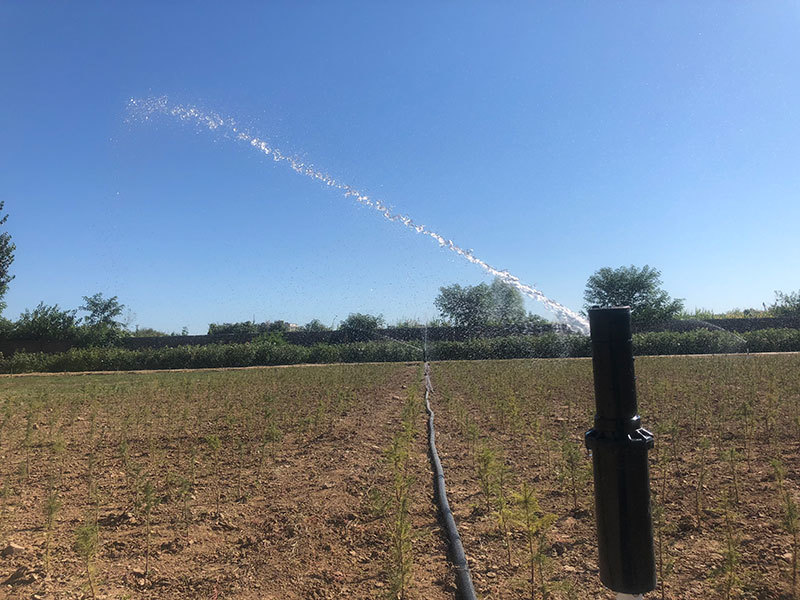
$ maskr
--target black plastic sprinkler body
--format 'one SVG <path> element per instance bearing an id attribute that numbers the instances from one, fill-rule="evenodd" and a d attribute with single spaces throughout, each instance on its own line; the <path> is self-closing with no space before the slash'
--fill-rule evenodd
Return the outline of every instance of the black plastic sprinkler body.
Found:
<path id="1" fill-rule="evenodd" d="M 585 434 L 585 442 L 593 457 L 593 464 L 600 576 L 604 585 L 620 594 L 642 594 L 656 588 L 656 577 L 650 497 L 649 471 L 647 454 L 654 444 L 654 436 L 643 428 L 638 414 L 632 346 L 630 307 L 589 309 L 596 407 L 594 427 Z"/>

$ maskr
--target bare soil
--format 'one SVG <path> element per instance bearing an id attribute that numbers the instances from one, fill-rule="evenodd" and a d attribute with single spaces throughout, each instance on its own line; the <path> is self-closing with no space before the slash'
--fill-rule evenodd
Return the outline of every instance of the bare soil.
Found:
<path id="1" fill-rule="evenodd" d="M 0 598 L 90 598 L 85 563 L 75 548 L 77 529 L 97 518 L 100 543 L 92 565 L 98 598 L 207 598 L 212 599 L 391 598 L 390 517 L 382 503 L 390 492 L 393 475 L 386 456 L 409 393 L 423 395 L 420 365 L 407 364 L 38 377 L 2 378 L 0 390 Z M 646 597 L 674 600 L 727 599 L 792 600 L 792 538 L 785 525 L 785 509 L 772 461 L 779 460 L 786 472 L 784 487 L 797 503 L 800 494 L 800 355 L 787 355 L 637 359 L 639 399 L 644 425 L 656 433 L 656 448 L 650 453 L 653 502 L 662 511 L 656 526 L 660 587 Z M 438 444 L 450 499 L 480 599 L 606 600 L 614 596 L 599 583 L 589 459 L 581 440 L 594 415 L 591 364 L 589 360 L 442 362 L 432 366 Z M 425 415 L 420 402 L 417 431 L 409 453 L 413 563 L 409 600 L 454 598 L 453 577 L 436 517 L 425 437 Z M 490 449 L 507 470 L 508 499 L 526 482 L 534 488 L 543 512 L 555 515 L 544 544 L 543 581 L 531 593 L 525 540 L 518 523 L 511 524 L 511 562 L 498 522 L 497 501 L 484 497 L 475 468 L 479 450 Z M 140 495 L 148 480 L 155 486 L 158 501 L 151 514 L 149 573 L 145 573 L 148 526 Z M 59 505 L 51 529 L 46 526 L 45 507 L 53 489 Z M 567 447 L 578 451 L 574 486 L 566 465 Z M 282 432 L 265 447 L 259 441 L 271 421 Z M 179 495 L 181 480 L 192 480 L 190 496 Z M 218 470 L 210 438 L 219 437 Z M 725 569 L 733 545 L 733 565 Z"/>
<path id="2" fill-rule="evenodd" d="M 197 482 L 188 505 L 191 515 L 185 523 L 180 502 L 165 496 L 152 513 L 150 570 L 145 578 L 146 515 L 133 509 L 118 445 L 121 433 L 112 413 L 101 411 L 94 425 L 97 438 L 97 480 L 101 498 L 99 512 L 99 548 L 93 566 L 99 598 L 205 598 L 278 599 L 387 598 L 389 558 L 386 519 L 372 508 L 368 491 L 388 486 L 390 476 L 383 455 L 398 425 L 401 407 L 410 389 L 420 394 L 419 367 L 383 367 L 387 371 L 381 383 L 361 390 L 347 411 L 308 431 L 288 431 L 266 460 L 259 478 L 257 455 L 247 454 L 240 472 L 235 443 L 223 443 L 220 510 L 216 510 L 217 481 L 211 457 L 204 451 L 198 454 Z M 90 437 L 90 418 L 82 407 L 72 424 L 62 424 L 66 449 L 59 463 L 58 497 L 60 505 L 51 534 L 51 566 L 45 571 L 46 532 L 43 505 L 48 485 L 48 414 L 42 411 L 33 424 L 35 441 L 28 476 L 18 475 L 26 459 L 22 436 L 26 421 L 21 413 L 6 424 L 0 444 L 3 480 L 11 491 L 4 503 L 0 526 L 0 539 L 8 555 L 0 558 L 0 598 L 90 598 L 84 564 L 74 549 L 75 531 L 93 511 L 87 499 L 87 441 Z M 425 414 L 419 411 L 420 432 L 415 439 L 409 462 L 415 478 L 411 500 L 414 564 L 409 599 L 453 598 L 452 578 L 432 499 L 424 432 Z M 158 464 L 187 465 L 187 458 L 180 428 L 164 426 L 154 444 L 162 454 Z M 133 446 L 133 460 L 148 461 L 148 446 L 144 443 Z M 314 398 L 285 398 L 286 409 Z"/>
<path id="3" fill-rule="evenodd" d="M 649 453 L 653 506 L 662 512 L 655 525 L 659 587 L 645 597 L 669 600 L 733 599 L 790 600 L 794 598 L 792 587 L 792 538 L 785 525 L 785 509 L 772 461 L 779 460 L 786 471 L 785 488 L 797 504 L 800 500 L 800 386 L 795 376 L 800 366 L 800 357 L 793 354 L 727 357 L 673 357 L 637 359 L 639 403 L 644 425 L 656 433 L 656 448 Z M 437 391 L 432 401 L 437 417 L 437 441 L 447 480 L 450 499 L 480 598 L 542 598 L 540 590 L 531 596 L 525 540 L 519 527 L 512 532 L 512 559 L 510 565 L 494 500 L 489 507 L 478 483 L 475 448 L 491 448 L 509 471 L 509 496 L 525 481 L 535 489 L 542 509 L 556 517 L 547 535 L 545 569 L 548 598 L 610 599 L 615 597 L 599 580 L 590 457 L 583 446 L 583 434 L 591 426 L 594 408 L 590 360 L 432 364 L 432 380 Z M 576 508 L 562 447 L 568 443 L 579 452 Z M 479 433 L 473 443 L 468 432 L 470 425 Z M 735 450 L 733 463 L 726 457 Z"/>

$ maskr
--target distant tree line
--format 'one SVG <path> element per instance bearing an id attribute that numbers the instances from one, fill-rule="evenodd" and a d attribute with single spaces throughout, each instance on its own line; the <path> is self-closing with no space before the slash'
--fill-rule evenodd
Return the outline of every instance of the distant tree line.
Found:
<path id="1" fill-rule="evenodd" d="M 683 319 L 737 319 L 760 318 L 800 318 L 800 290 L 793 292 L 784 292 L 776 289 L 774 301 L 770 304 L 762 303 L 762 308 L 734 308 L 720 313 L 709 309 L 697 308 L 693 312 L 683 311 L 677 317 Z"/>
<path id="2" fill-rule="evenodd" d="M 484 283 L 473 286 L 463 286 L 456 284 L 440 288 L 439 294 L 434 301 L 434 305 L 438 308 L 445 324 L 476 329 L 489 326 L 520 324 L 543 324 L 549 322 L 537 315 L 526 313 L 522 294 L 518 289 L 504 282 L 499 278 L 495 278 L 491 285 Z"/>
<path id="3" fill-rule="evenodd" d="M 647 265 L 640 267 L 632 265 L 615 268 L 603 267 L 589 277 L 584 291 L 585 311 L 594 306 L 631 306 L 633 323 L 640 328 L 677 319 L 741 318 L 756 317 L 800 317 L 800 291 L 776 291 L 774 301 L 768 306 L 763 302 L 762 308 L 734 309 L 720 314 L 700 308 L 691 313 L 685 310 L 683 299 L 672 298 L 662 286 L 661 271 Z M 128 323 L 121 319 L 125 307 L 116 296 L 106 297 L 101 293 L 83 297 L 83 303 L 76 309 L 66 309 L 41 302 L 33 309 L 26 309 L 15 322 L 0 316 L 0 339 L 69 341 L 79 346 L 112 346 L 125 336 L 157 336 L 175 335 L 147 327 L 130 330 Z M 525 332 L 529 326 L 540 328 L 550 322 L 525 310 L 524 299 L 520 290 L 496 277 L 491 284 L 481 283 L 473 286 L 456 284 L 441 287 L 434 303 L 442 318 L 427 325 L 454 326 L 473 330 L 475 337 L 481 337 L 481 330 L 493 326 L 514 326 L 515 332 Z M 290 323 L 281 320 L 258 322 L 210 323 L 208 335 L 248 335 L 273 344 L 284 333 L 290 330 Z M 337 326 L 345 342 L 361 342 L 380 338 L 378 330 L 387 325 L 382 315 L 352 313 Z M 0 314 L 5 307 L 4 297 L 14 276 L 10 272 L 16 248 L 9 233 L 2 230 L 0 234 Z M 302 331 L 318 332 L 331 330 L 317 318 L 298 328 Z M 417 320 L 401 320 L 396 326 L 402 328 L 423 327 Z M 0 201 L 0 228 L 6 224 L 9 215 L 3 214 L 4 202 Z M 188 330 L 184 327 L 179 335 L 188 335 Z"/>
<path id="4" fill-rule="evenodd" d="M 129 334 L 125 323 L 119 320 L 125 307 L 119 302 L 117 297 L 105 298 L 100 292 L 90 296 L 84 296 L 82 305 L 77 309 L 63 309 L 57 305 L 48 305 L 41 301 L 35 309 L 26 309 L 16 321 L 0 318 L 0 338 L 10 339 L 71 341 L 81 346 L 104 346 L 113 345 L 122 337 Z M 78 312 L 86 312 L 85 316 L 78 316 Z"/>
<path id="5" fill-rule="evenodd" d="M 15 277 L 10 274 L 10 267 L 14 260 L 14 252 L 16 248 L 12 241 L 9 233 L 4 231 L 0 235 L 0 314 L 4 310 L 6 306 L 4 298 L 11 280 Z M 4 226 L 7 221 L 9 215 L 3 215 L 4 201 L 0 201 L 0 226 Z"/>
<path id="6" fill-rule="evenodd" d="M 125 309 L 116 296 L 106 297 L 101 293 L 83 297 L 83 303 L 76 309 L 66 309 L 42 302 L 33 309 L 26 309 L 15 322 L 0 316 L 0 339 L 69 341 L 77 346 L 114 346 L 125 336 L 154 337 L 173 335 L 151 328 L 137 328 L 132 331 L 121 317 Z M 487 328 L 510 326 L 519 334 L 550 323 L 541 317 L 525 312 L 523 298 L 519 290 L 497 279 L 490 285 L 483 283 L 473 286 L 450 285 L 441 288 L 434 302 L 440 312 L 441 320 L 427 323 L 431 326 L 451 326 L 465 328 L 473 332 L 470 336 L 479 338 Z M 661 287 L 659 271 L 648 266 L 641 268 L 630 266 L 617 269 L 602 268 L 589 279 L 584 295 L 585 307 L 631 305 L 634 324 L 640 327 L 676 319 L 698 319 L 737 316 L 726 313 L 709 315 L 696 310 L 693 315 L 684 311 L 682 300 L 672 299 Z M 290 329 L 290 324 L 283 320 L 258 322 L 210 323 L 208 336 L 245 336 L 274 341 Z M 343 335 L 339 338 L 345 343 L 383 339 L 380 329 L 387 325 L 383 316 L 352 312 L 337 328 Z M 800 292 L 776 292 L 775 303 L 756 313 L 743 313 L 750 316 L 800 317 Z M 296 329 L 300 331 L 318 332 L 331 330 L 317 318 Z M 413 320 L 401 320 L 394 327 L 417 328 L 425 325 Z M 179 335 L 188 335 L 185 328 Z"/>
<path id="7" fill-rule="evenodd" d="M 599 269 L 588 280 L 584 293 L 585 309 L 595 306 L 605 307 L 612 306 L 631 306 L 632 323 L 643 326 L 666 322 L 672 319 L 751 318 L 789 317 L 800 318 L 800 291 L 790 292 L 775 291 L 775 299 L 771 305 L 762 304 L 762 309 L 734 309 L 720 313 L 704 309 L 697 309 L 693 312 L 686 312 L 683 299 L 674 299 L 663 289 L 660 271 L 648 265 L 641 267 L 631 265 L 614 269 L 607 267 Z"/>
<path id="8" fill-rule="evenodd" d="M 256 335 L 268 333 L 277 333 L 289 331 L 291 325 L 287 322 L 282 320 L 258 322 L 250 321 L 218 324 L 214 323 L 209 324 L 208 331 L 208 335 Z"/>

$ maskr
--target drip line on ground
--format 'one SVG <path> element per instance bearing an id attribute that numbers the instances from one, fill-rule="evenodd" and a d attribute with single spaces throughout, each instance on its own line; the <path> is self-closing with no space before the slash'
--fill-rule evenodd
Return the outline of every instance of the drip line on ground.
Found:
<path id="1" fill-rule="evenodd" d="M 430 377 L 430 368 L 429 363 L 425 361 L 424 366 L 425 388 L 425 402 L 428 415 L 428 431 L 429 451 L 434 479 L 434 500 L 438 509 L 440 520 L 447 536 L 449 557 L 455 569 L 456 589 L 456 599 L 461 600 L 477 600 L 464 550 L 447 497 L 445 482 L 442 465 L 435 444 L 434 414 L 430 404 L 430 397 L 433 392 L 433 388 Z"/>

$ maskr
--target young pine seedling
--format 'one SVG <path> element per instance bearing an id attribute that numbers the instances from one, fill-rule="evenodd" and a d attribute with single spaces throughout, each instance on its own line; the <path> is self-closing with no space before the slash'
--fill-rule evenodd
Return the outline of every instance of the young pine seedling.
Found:
<path id="1" fill-rule="evenodd" d="M 52 444 L 52 459 L 54 463 L 58 462 L 58 471 L 57 469 L 59 483 L 61 482 L 65 468 L 66 444 L 61 429 L 55 435 Z"/>
<path id="2" fill-rule="evenodd" d="M 49 576 L 50 570 L 52 532 L 55 522 L 56 516 L 61 507 L 61 502 L 59 498 L 55 487 L 51 480 L 43 509 L 45 520 L 45 543 L 44 566 L 45 573 Z"/>
<path id="3" fill-rule="evenodd" d="M 247 449 L 248 449 L 247 441 L 243 432 L 241 432 L 236 438 L 237 471 L 236 478 L 237 482 L 236 484 L 237 490 L 236 497 L 237 501 L 246 501 L 247 495 L 244 491 L 244 479 L 243 475 L 245 466 Z"/>
<path id="4" fill-rule="evenodd" d="M 151 524 L 152 512 L 159 503 L 156 488 L 148 477 L 145 481 L 142 487 L 142 505 L 145 521 L 145 562 L 144 577 L 146 581 L 149 576 L 152 529 Z"/>
<path id="5" fill-rule="evenodd" d="M 487 514 L 491 514 L 491 505 L 493 494 L 495 474 L 497 467 L 497 461 L 495 451 L 487 447 L 483 447 L 477 452 L 476 461 L 476 467 L 479 486 L 486 503 L 486 510 Z"/>
<path id="6" fill-rule="evenodd" d="M 220 514 L 220 507 L 222 488 L 220 465 L 220 453 L 222 444 L 220 439 L 215 433 L 206 437 L 205 440 L 212 454 L 214 463 L 214 470 L 216 481 L 216 494 L 215 511 L 218 518 Z"/>
<path id="7" fill-rule="evenodd" d="M 752 470 L 751 456 L 752 438 L 752 433 L 754 428 L 753 421 L 753 411 L 748 401 L 744 401 L 741 406 L 738 415 L 741 419 L 741 425 L 745 456 L 748 473 Z"/>
<path id="8" fill-rule="evenodd" d="M 725 547 L 723 553 L 723 562 L 717 570 L 718 588 L 724 600 L 731 600 L 736 593 L 741 582 L 739 543 L 740 542 L 733 519 L 732 498 L 727 494 L 722 504 L 725 527 Z"/>
<path id="9" fill-rule="evenodd" d="M 259 462 L 257 476 L 259 483 L 263 483 L 262 479 L 263 467 L 267 455 L 274 455 L 276 443 L 281 440 L 282 434 L 278 422 L 271 410 L 265 415 L 264 430 L 262 436 L 259 457 Z"/>
<path id="10" fill-rule="evenodd" d="M 590 477 L 590 472 L 588 466 L 584 461 L 582 452 L 579 446 L 572 440 L 565 437 L 562 442 L 562 452 L 564 464 L 564 470 L 561 477 L 567 488 L 572 499 L 573 511 L 577 512 L 579 508 L 578 498 Z"/>
<path id="11" fill-rule="evenodd" d="M 506 492 L 508 474 L 508 470 L 504 462 L 501 460 L 497 462 L 496 473 L 496 480 L 494 501 L 496 508 L 496 514 L 500 531 L 503 537 L 505 545 L 508 565 L 513 567 L 511 543 L 511 521 L 513 516 L 511 503 Z"/>
<path id="12" fill-rule="evenodd" d="M 515 521 L 522 530 L 526 542 L 527 560 L 529 572 L 530 596 L 531 600 L 536 600 L 537 589 L 543 598 L 547 597 L 547 587 L 544 576 L 543 566 L 547 557 L 546 552 L 547 548 L 546 537 L 547 530 L 555 521 L 555 515 L 544 513 L 541 509 L 534 491 L 527 483 L 523 483 L 520 492 L 515 495 L 516 512 Z M 537 566 L 539 574 L 539 584 L 537 588 Z"/>
<path id="13" fill-rule="evenodd" d="M 193 490 L 193 486 L 190 477 L 178 476 L 176 482 L 176 493 L 177 499 L 181 504 L 181 516 L 183 523 L 187 540 L 189 536 L 189 529 L 192 519 L 192 514 L 190 505 L 190 501 Z"/>
<path id="14" fill-rule="evenodd" d="M 665 582 L 672 572 L 674 566 L 674 562 L 669 555 L 669 553 L 666 536 L 670 528 L 666 521 L 666 514 L 665 507 L 663 502 L 664 498 L 660 496 L 653 499 L 652 508 L 652 512 L 653 524 L 656 536 L 655 545 L 655 549 L 658 573 L 658 583 L 660 590 L 661 600 L 666 600 Z"/>
<path id="15" fill-rule="evenodd" d="M 389 531 L 390 537 L 390 563 L 389 568 L 391 592 L 394 598 L 405 598 L 411 575 L 412 561 L 411 525 L 409 515 L 409 489 L 411 481 L 407 473 L 407 462 L 408 456 L 407 439 L 402 433 L 398 433 L 393 440 L 388 452 L 387 459 L 392 467 L 393 483 L 389 517 L 390 521 Z"/>
<path id="16" fill-rule="evenodd" d="M 698 529 L 701 528 L 703 504 L 703 491 L 707 466 L 708 451 L 711 447 L 711 443 L 708 438 L 704 437 L 700 440 L 699 456 L 697 468 L 697 477 L 695 491 L 695 503 L 696 525 Z"/>
<path id="17" fill-rule="evenodd" d="M 738 464 L 740 457 L 739 453 L 733 448 L 723 451 L 723 457 L 728 464 L 731 477 L 731 494 L 733 503 L 738 505 L 739 501 L 739 489 Z"/>
<path id="18" fill-rule="evenodd" d="M 21 468 L 21 474 L 27 484 L 30 479 L 31 457 L 33 443 L 35 418 L 34 408 L 30 404 L 26 412 L 26 425 L 25 434 L 23 442 L 25 453 L 25 460 Z"/>
<path id="19" fill-rule="evenodd" d="M 87 469 L 86 473 L 87 491 L 87 499 L 89 504 L 94 507 L 95 523 L 99 520 L 100 504 L 100 492 L 96 481 L 97 465 L 97 455 L 95 447 L 94 439 L 90 437 L 89 444 L 89 449 L 87 459 Z"/>
<path id="20" fill-rule="evenodd" d="M 411 584 L 413 565 L 413 534 L 410 513 L 410 490 L 414 478 L 409 472 L 408 464 L 410 446 L 416 434 L 415 422 L 418 404 L 415 398 L 410 394 L 402 413 L 401 430 L 396 433 L 387 452 L 387 460 L 392 467 L 393 482 L 391 499 L 389 503 L 390 515 L 390 588 L 393 598 L 404 600 L 408 597 L 408 591 Z"/>
<path id="21" fill-rule="evenodd" d="M 475 456 L 477 452 L 478 444 L 480 437 L 480 431 L 478 425 L 473 421 L 471 421 L 467 426 L 466 437 L 468 446 L 468 450 L 472 458 L 473 464 L 475 466 Z"/>
<path id="22" fill-rule="evenodd" d="M 783 511 L 782 524 L 784 528 L 791 536 L 791 572 L 792 590 L 793 598 L 798 598 L 798 551 L 800 548 L 800 511 L 797 503 L 785 483 L 786 470 L 782 463 L 778 460 L 774 460 L 772 463 L 783 507 Z"/>
<path id="23" fill-rule="evenodd" d="M 98 525 L 89 518 L 86 523 L 77 529 L 76 533 L 75 548 L 76 552 L 82 559 L 92 599 L 97 598 L 96 591 L 96 586 L 94 580 L 94 560 L 96 555 L 98 543 Z"/>
<path id="24" fill-rule="evenodd" d="M 400 495 L 394 498 L 394 502 L 391 526 L 391 542 L 390 549 L 391 559 L 390 580 L 393 597 L 404 600 L 407 596 L 411 580 L 413 566 L 412 545 L 413 532 L 409 512 L 410 499 L 406 488 Z"/>

